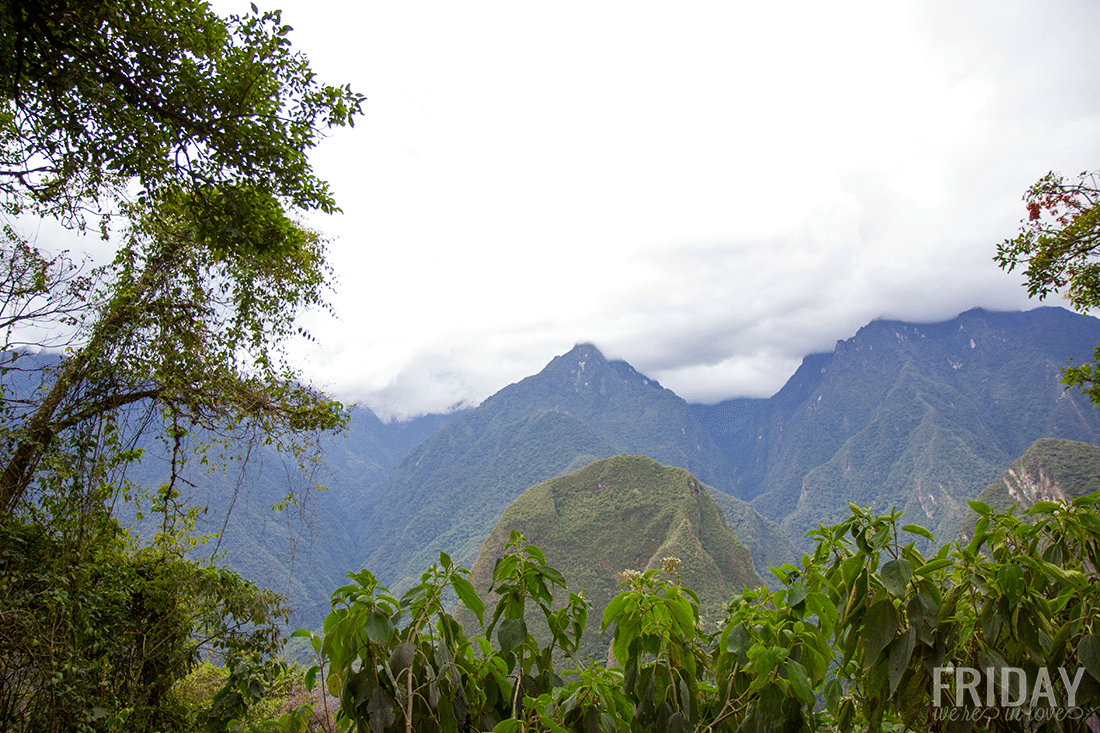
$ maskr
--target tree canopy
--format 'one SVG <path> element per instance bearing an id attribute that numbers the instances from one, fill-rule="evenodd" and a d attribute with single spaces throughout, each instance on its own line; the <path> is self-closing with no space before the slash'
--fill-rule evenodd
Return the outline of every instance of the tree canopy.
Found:
<path id="1" fill-rule="evenodd" d="M 84 224 L 89 213 L 105 215 L 124 188 L 136 180 L 144 194 L 184 196 L 210 247 L 262 249 L 282 241 L 272 237 L 271 223 L 280 219 L 283 207 L 331 212 L 337 209 L 328 186 L 311 169 L 307 155 L 323 136 L 323 128 L 353 123 L 364 98 L 348 88 L 319 84 L 304 57 L 292 48 L 279 11 L 260 13 L 254 4 L 251 16 L 218 17 L 203 0 L 10 0 L 0 7 L 0 202 L 7 213 L 31 211 L 53 215 L 72 225 Z M 293 228 L 280 220 L 279 230 L 292 234 Z"/>
<path id="2" fill-rule="evenodd" d="M 1076 310 L 1085 313 L 1100 305 L 1100 177 L 1100 172 L 1084 171 L 1073 180 L 1052 171 L 1034 184 L 1024 196 L 1027 212 L 1018 235 L 999 245 L 995 260 L 1002 269 L 1011 272 L 1018 266 L 1023 267 L 1029 296 L 1043 299 L 1052 294 L 1062 294 Z M 1065 369 L 1063 380 L 1069 386 L 1082 388 L 1094 405 L 1100 407 L 1100 344 L 1092 362 Z"/>

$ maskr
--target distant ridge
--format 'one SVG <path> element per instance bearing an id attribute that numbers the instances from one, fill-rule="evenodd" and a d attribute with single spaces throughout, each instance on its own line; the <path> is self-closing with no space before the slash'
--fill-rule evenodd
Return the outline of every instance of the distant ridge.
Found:
<path id="1" fill-rule="evenodd" d="M 1069 359 L 1089 360 L 1100 337 L 1100 321 L 1057 308 L 1041 308 L 1025 312 L 993 312 L 974 308 L 949 321 L 929 325 L 883 320 L 871 322 L 850 339 L 839 341 L 832 354 L 810 356 L 783 389 L 769 400 L 736 400 L 710 407 L 692 407 L 701 422 L 709 427 L 736 424 L 721 434 L 712 432 L 730 466 L 736 490 L 795 539 L 818 523 L 835 523 L 848 513 L 848 503 L 873 504 L 885 512 L 894 506 L 907 510 L 906 521 L 925 525 L 941 538 L 955 537 L 967 510 L 964 502 L 993 481 L 1039 437 L 1058 437 L 1094 444 L 1100 442 L 1100 413 L 1079 395 L 1065 390 L 1058 380 Z"/>
<path id="2" fill-rule="evenodd" d="M 1044 438 L 1037 441 L 1003 473 L 1000 479 L 984 489 L 977 498 L 998 512 L 1005 512 L 1015 505 L 1017 517 L 1039 501 L 1071 500 L 1100 490 L 1100 446 L 1066 440 Z M 966 526 L 971 527 L 978 515 L 971 515 Z"/>

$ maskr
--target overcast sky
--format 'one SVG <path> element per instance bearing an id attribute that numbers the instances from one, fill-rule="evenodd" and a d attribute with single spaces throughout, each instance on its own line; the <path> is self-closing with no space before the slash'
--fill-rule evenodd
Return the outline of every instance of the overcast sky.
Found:
<path id="1" fill-rule="evenodd" d="M 1017 231 L 1027 187 L 1051 169 L 1069 174 L 1100 167 L 1100 2 L 1093 0 L 718 2 L 556 2 L 256 0 L 262 9 L 282 7 L 294 41 L 326 83 L 349 83 L 369 98 L 355 128 L 334 133 L 313 155 L 319 174 L 331 181 L 344 215 L 311 221 L 334 239 L 330 250 L 339 281 L 332 300 L 340 319 L 306 318 L 318 341 L 298 356 L 307 373 L 339 397 L 369 406 L 384 417 L 407 416 L 476 403 L 582 341 L 594 342 L 608 357 L 624 359 L 690 401 L 712 402 L 735 396 L 769 396 L 779 389 L 807 353 L 826 351 L 875 317 L 942 321 L 974 306 L 1001 309 L 1031 308 L 1018 276 L 1005 274 L 991 261 L 997 244 Z M 248 2 L 217 0 L 219 13 L 247 12 Z"/>

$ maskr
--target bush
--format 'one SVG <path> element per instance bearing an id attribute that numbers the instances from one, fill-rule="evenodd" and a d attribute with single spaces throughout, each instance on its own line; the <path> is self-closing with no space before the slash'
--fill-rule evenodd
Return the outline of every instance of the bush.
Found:
<path id="1" fill-rule="evenodd" d="M 853 505 L 846 521 L 809 532 L 818 544 L 800 563 L 771 569 L 784 586 L 773 593 L 761 587 L 731 599 L 719 631 L 705 634 L 699 621 L 699 598 L 680 584 L 678 559 L 668 557 L 662 570 L 623 572 L 622 587 L 603 614 L 602 629 L 611 633 L 611 665 L 574 659 L 586 621 L 588 603 L 573 593 L 564 604 L 553 604 L 553 589 L 566 590 L 565 579 L 546 563 L 543 553 L 516 532 L 494 570 L 492 591 L 499 598 L 486 627 L 486 608 L 468 580 L 469 571 L 454 565 L 445 553 L 401 599 L 393 598 L 368 570 L 349 574 L 353 582 L 336 590 L 321 635 L 298 631 L 310 639 L 320 662 L 304 673 L 305 688 L 312 689 L 326 668 L 323 684 L 339 701 L 338 726 L 377 733 L 402 731 L 585 732 L 671 731 L 864 730 L 1085 731 L 1096 724 L 1100 690 L 1100 522 L 1095 513 L 1100 493 L 1066 502 L 1041 502 L 1027 512 L 1029 521 L 970 502 L 979 517 L 970 543 L 944 547 L 927 559 L 915 547 L 932 535 L 920 525 L 897 526 L 900 511 L 881 516 Z M 443 603 L 448 590 L 476 617 L 484 635 L 469 638 Z M 303 730 L 307 705 L 267 724 L 282 731 Z M 537 618 L 546 624 L 550 642 L 541 646 L 527 628 Z M 558 673 L 554 661 L 564 655 L 574 668 Z"/>

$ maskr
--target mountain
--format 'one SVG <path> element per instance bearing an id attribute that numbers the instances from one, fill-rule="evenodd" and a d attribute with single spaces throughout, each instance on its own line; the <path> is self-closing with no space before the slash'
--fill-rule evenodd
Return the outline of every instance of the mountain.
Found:
<path id="1" fill-rule="evenodd" d="M 418 576 L 444 549 L 460 562 L 470 563 L 507 505 L 530 486 L 577 469 L 594 460 L 624 453 L 645 455 L 661 463 L 686 469 L 705 483 L 724 491 L 732 490 L 731 477 L 722 454 L 694 418 L 686 401 L 621 361 L 608 361 L 593 345 L 581 344 L 550 362 L 541 372 L 500 390 L 468 414 L 443 427 L 398 463 L 382 480 L 365 492 L 354 514 L 360 566 L 372 568 L 384 581 L 398 586 Z"/>
<path id="2" fill-rule="evenodd" d="M 402 422 L 383 423 L 370 409 L 351 408 L 347 429 L 340 434 L 321 436 L 321 462 L 311 467 L 308 475 L 302 477 L 292 459 L 269 449 L 259 450 L 251 468 L 241 477 L 194 470 L 186 476 L 210 507 L 195 529 L 220 534 L 220 550 L 225 551 L 227 564 L 245 577 L 285 595 L 294 611 L 292 625 L 318 627 L 329 609 L 331 591 L 341 585 L 351 566 L 346 549 L 353 545 L 354 526 L 347 521 L 347 509 L 367 487 L 382 479 L 410 449 L 439 428 L 464 414 L 429 415 Z M 303 498 L 280 514 L 273 513 L 270 506 L 282 500 L 293 486 Z M 145 485 L 157 485 L 162 479 L 152 471 L 142 478 Z M 326 487 L 321 493 L 309 490 L 316 484 Z"/>
<path id="3" fill-rule="evenodd" d="M 1100 444 L 1100 413 L 1078 394 L 1064 389 L 1058 378 L 1070 359 L 1089 360 L 1100 337 L 1100 321 L 1057 308 L 1041 308 L 1025 312 L 991 312 L 976 308 L 944 323 L 916 324 L 885 320 L 871 322 L 850 339 L 839 341 L 832 353 L 807 356 L 799 370 L 775 396 L 766 400 L 733 400 L 713 406 L 692 408 L 700 422 L 709 429 L 730 467 L 735 491 L 794 538 L 820 523 L 835 523 L 848 514 L 848 503 L 871 504 L 886 512 L 893 506 L 906 509 L 905 521 L 926 526 L 940 538 L 956 537 L 967 508 L 964 502 L 994 480 L 1039 437 L 1055 437 Z"/>
<path id="4" fill-rule="evenodd" d="M 683 584 L 699 593 L 704 618 L 717 623 L 724 603 L 747 586 L 762 585 L 748 550 L 728 528 L 722 511 L 699 480 L 686 470 L 665 466 L 644 456 L 621 455 L 593 462 L 579 471 L 532 486 L 510 504 L 482 545 L 472 570 L 475 587 L 483 594 L 488 590 L 496 558 L 501 557 L 512 530 L 517 530 L 543 550 L 547 564 L 563 572 L 571 592 L 581 591 L 592 604 L 581 652 L 583 656 L 605 657 L 607 643 L 600 641 L 600 620 L 607 603 L 619 590 L 619 574 L 624 570 L 661 569 L 663 557 L 679 557 Z"/>
<path id="5" fill-rule="evenodd" d="M 1000 513 L 1016 504 L 1018 516 L 1038 501 L 1074 499 L 1100 490 L 1100 447 L 1075 441 L 1045 438 L 1038 440 L 1004 472 L 1000 479 L 984 489 L 976 498 Z M 972 514 L 965 526 L 971 528 L 978 515 Z"/>
<path id="6" fill-rule="evenodd" d="M 708 487 L 708 493 L 723 511 L 726 523 L 737 539 L 750 550 L 755 570 L 768 586 L 777 589 L 781 587 L 777 578 L 768 569 L 786 563 L 798 565 L 798 555 L 786 533 L 775 523 L 764 517 L 748 503 L 727 494 Z"/>
<path id="7" fill-rule="evenodd" d="M 810 355 L 780 391 L 769 399 L 737 399 L 710 406 L 691 405 L 624 362 L 606 360 L 594 346 L 583 344 L 552 360 L 541 372 L 504 388 L 473 410 L 394 424 L 357 409 L 345 435 L 323 438 L 324 456 L 309 479 L 330 488 L 312 496 L 302 512 L 270 520 L 270 506 L 286 495 L 291 474 L 280 457 L 262 450 L 253 471 L 243 476 L 222 477 L 197 470 L 186 476 L 211 506 L 199 531 L 221 532 L 226 508 L 235 508 L 220 542 L 229 566 L 286 594 L 299 613 L 292 623 L 313 626 L 326 609 L 329 593 L 349 569 L 370 568 L 396 589 L 425 570 L 443 549 L 468 566 L 506 507 L 528 488 L 616 454 L 638 454 L 688 471 L 710 490 L 735 535 L 750 548 L 757 571 L 770 581 L 766 568 L 794 560 L 802 533 L 819 523 L 837 522 L 848 514 L 848 502 L 907 509 L 906 522 L 923 524 L 944 540 L 956 537 L 967 513 L 966 501 L 994 482 L 1039 438 L 1057 438 L 1100 445 L 1100 412 L 1058 382 L 1068 359 L 1089 360 L 1100 337 L 1100 321 L 1054 307 L 1000 314 L 975 309 L 940 324 L 873 321 L 829 353 Z M 130 477 L 147 486 L 158 486 L 164 471 L 152 440 L 146 463 L 130 469 Z M 1 385 L 8 396 L 32 390 L 27 373 L 8 372 Z"/>

